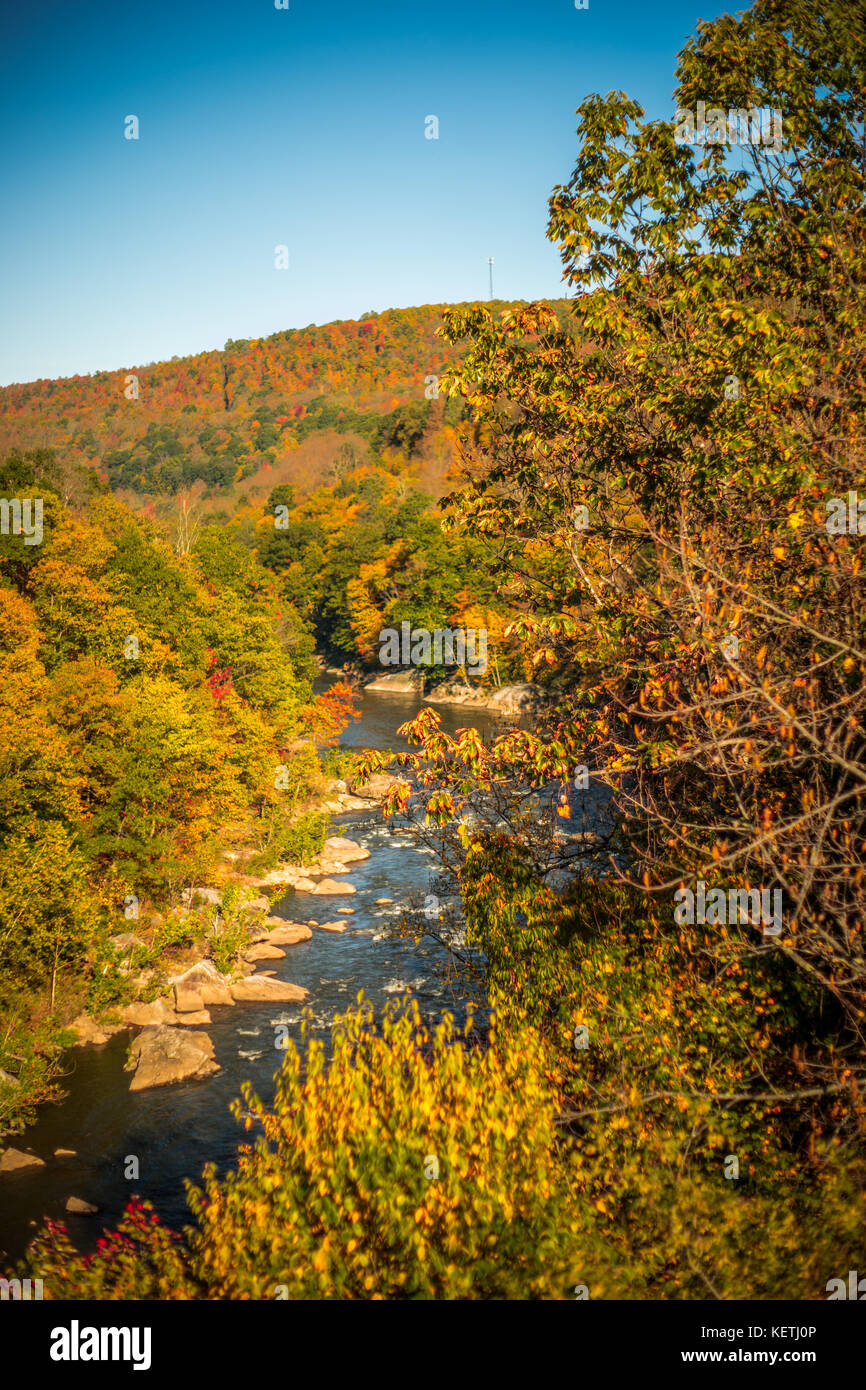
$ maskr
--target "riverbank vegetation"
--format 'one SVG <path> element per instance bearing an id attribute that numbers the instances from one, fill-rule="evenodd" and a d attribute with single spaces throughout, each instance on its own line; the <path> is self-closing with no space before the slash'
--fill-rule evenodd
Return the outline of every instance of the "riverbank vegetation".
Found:
<path id="1" fill-rule="evenodd" d="M 95 1255 L 79 1258 L 58 1226 L 41 1233 L 29 1261 L 53 1298 L 448 1297 L 816 1299 L 864 1258 L 866 1014 L 863 901 L 866 864 L 862 538 L 858 527 L 828 530 L 830 504 L 864 488 L 864 41 L 841 0 L 761 0 L 745 14 L 702 24 L 679 58 L 676 106 L 780 109 L 784 146 L 686 146 L 619 92 L 581 105 L 577 168 L 551 200 L 549 230 L 576 293 L 567 325 L 543 303 L 502 312 L 470 307 L 446 315 L 445 340 L 461 350 L 443 388 L 470 411 L 474 431 L 446 508 L 458 555 L 485 543 L 488 595 L 519 613 L 513 630 L 531 670 L 547 670 L 559 697 L 534 730 L 511 731 L 486 746 L 474 730 L 448 737 L 430 709 L 409 726 L 419 752 L 401 756 L 460 895 L 469 941 L 483 952 L 492 1028 L 457 1039 L 447 1023 L 431 1036 L 412 1009 L 381 1023 L 360 1002 L 334 1034 L 334 1058 L 290 1047 L 271 1108 L 246 1094 L 247 1125 L 261 1129 L 227 1178 L 209 1169 L 190 1196 L 194 1224 L 177 1235 L 138 1203 Z M 588 777 L 612 792 L 614 837 L 579 839 L 565 883 L 548 874 L 548 848 L 588 791 Z M 717 905 L 760 888 L 781 894 L 781 931 Z M 677 893 L 700 886 L 713 912 L 676 913 Z M 551 784 L 558 790 L 544 826 L 526 794 Z M 409 784 L 391 791 L 388 813 L 409 810 Z"/>
<path id="2" fill-rule="evenodd" d="M 349 706 L 339 690 L 313 699 L 313 639 L 296 608 L 249 552 L 216 529 L 203 531 L 193 551 L 178 555 L 152 520 L 132 514 L 93 474 L 64 502 L 64 473 L 52 451 L 12 455 L 0 470 L 0 494 L 43 498 L 43 543 L 29 546 L 22 534 L 0 536 L 0 703 L 4 733 L 0 764 L 0 1079 L 0 1131 L 18 1126 L 48 1094 L 60 1051 L 75 1036 L 64 1028 L 78 1011 L 101 1010 L 127 997 L 130 982 L 110 938 L 163 919 L 239 837 L 265 860 L 303 852 L 326 834 L 322 819 L 299 816 L 324 780 L 312 737 L 332 738 Z M 175 944 L 167 927 L 160 934 L 165 949 Z"/>

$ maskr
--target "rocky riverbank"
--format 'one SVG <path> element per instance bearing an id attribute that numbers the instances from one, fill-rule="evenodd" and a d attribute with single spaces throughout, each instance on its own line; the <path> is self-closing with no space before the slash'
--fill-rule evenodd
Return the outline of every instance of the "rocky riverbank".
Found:
<path id="1" fill-rule="evenodd" d="M 292 922 L 269 915 L 273 899 L 283 896 L 287 888 L 317 896 L 350 896 L 356 889 L 345 879 L 351 864 L 368 858 L 370 853 L 348 837 L 331 836 L 315 860 L 305 865 L 285 863 L 266 873 L 245 873 L 241 866 L 252 851 L 226 851 L 221 885 L 193 887 L 185 892 L 184 914 L 216 908 L 208 940 L 212 954 L 224 934 L 232 929 L 239 938 L 232 967 L 220 971 L 211 956 L 199 956 L 168 977 L 160 994 L 152 999 L 139 998 L 99 1020 L 82 1015 L 72 1023 L 80 1045 L 100 1044 L 122 1028 L 141 1028 L 130 1052 L 131 1091 L 207 1076 L 218 1068 L 207 1033 L 196 1031 L 211 1023 L 210 1006 L 234 1006 L 248 1002 L 303 1003 L 309 992 L 260 968 L 287 956 L 285 948 L 311 938 L 313 929 L 342 931 L 343 923 Z M 375 796 L 383 795 L 393 779 L 382 776 L 363 786 L 364 797 L 339 792 L 341 810 L 347 802 L 369 806 Z M 125 933 L 114 939 L 117 950 L 125 952 L 145 943 Z M 156 975 L 151 970 L 136 980 L 141 994 L 151 986 Z"/>
<path id="2" fill-rule="evenodd" d="M 458 676 L 436 684 L 427 689 L 424 675 L 415 669 L 392 672 L 377 676 L 365 684 L 364 689 L 374 693 L 404 696 L 413 694 L 428 704 L 458 705 L 511 717 L 539 712 L 549 701 L 552 695 L 540 687 L 529 683 L 518 683 L 487 689 L 469 684 Z"/>
<path id="3" fill-rule="evenodd" d="M 180 907 L 164 912 L 142 906 L 141 919 L 109 940 L 114 958 L 107 966 L 128 979 L 129 1002 L 108 1006 L 97 1014 L 81 1013 L 65 1027 L 72 1046 L 99 1046 L 124 1029 L 142 1029 L 131 1050 L 132 1090 L 209 1075 L 209 1055 L 199 1030 L 211 1023 L 209 1005 L 237 1005 L 249 1002 L 300 1003 L 307 993 L 289 982 L 277 980 L 267 967 L 286 955 L 285 947 L 310 938 L 313 929 L 334 933 L 345 931 L 345 922 L 290 922 L 269 915 L 272 905 L 290 888 L 319 897 L 350 896 L 356 890 L 345 878 L 352 863 L 368 857 L 368 852 L 350 839 L 332 835 L 314 860 L 305 864 L 284 862 L 267 872 L 250 872 L 246 864 L 256 856 L 252 847 L 224 850 L 212 884 L 185 890 Z M 381 773 L 362 784 L 334 778 L 316 801 L 302 810 L 330 814 L 374 809 L 397 779 Z M 168 921 L 177 928 L 188 922 L 193 946 L 160 948 L 157 941 Z M 27 1154 L 3 1145 L 0 1137 L 0 1175 Z M 217 969 L 213 956 L 226 957 L 228 935 L 232 934 L 233 950 L 230 968 Z M 18 1087 L 17 1077 L 2 1072 L 0 1081 L 9 1088 Z M 231 889 L 229 907 L 224 900 Z"/>
<path id="4" fill-rule="evenodd" d="M 369 851 L 347 836 L 333 835 L 326 840 L 320 853 L 308 864 L 284 863 L 267 872 L 246 871 L 245 860 L 253 857 L 253 850 L 225 851 L 222 869 L 212 884 L 193 887 L 185 893 L 180 915 L 190 922 L 209 921 L 208 933 L 200 945 L 173 956 L 171 974 L 165 967 L 141 971 L 133 980 L 136 998 L 97 1017 L 82 1015 L 73 1022 L 78 1046 L 101 1045 L 123 1029 L 134 1032 L 126 1064 L 130 1093 L 209 1078 L 221 1069 L 208 1030 L 214 1008 L 242 1008 L 246 1004 L 303 1004 L 310 995 L 306 988 L 278 977 L 270 966 L 290 956 L 292 946 L 311 939 L 314 932 L 343 933 L 355 909 L 340 905 L 332 921 L 291 921 L 271 915 L 272 904 L 291 886 L 298 895 L 350 898 L 356 890 L 349 880 L 352 867 L 370 858 Z M 44 1167 L 47 1160 L 23 1148 L 8 1145 L 0 1155 L 0 1178 L 34 1167 Z M 363 786 L 364 797 L 331 786 L 330 792 L 344 803 L 358 801 L 369 810 L 395 780 L 382 775 Z M 132 959 L 154 927 L 144 914 L 134 933 L 121 933 L 112 940 L 118 956 Z M 216 962 L 221 942 L 230 932 L 235 946 L 232 960 Z M 78 1214 L 91 1214 L 99 1209 L 74 1196 Z M 57 1150 L 58 1160 L 72 1150 Z"/>
<path id="5" fill-rule="evenodd" d="M 135 972 L 132 965 L 137 953 L 147 955 L 151 938 L 165 921 L 161 912 L 143 913 L 141 924 L 110 939 L 119 971 L 129 978 L 133 1000 L 105 1010 L 98 1016 L 81 1014 L 68 1025 L 77 1046 L 99 1046 L 124 1029 L 140 1029 L 130 1050 L 131 1091 L 209 1076 L 217 1067 L 208 1035 L 200 1030 L 211 1022 L 210 1006 L 237 1006 L 252 1002 L 297 1003 L 305 1001 L 308 992 L 264 968 L 286 956 L 286 948 L 310 938 L 314 929 L 337 934 L 345 930 L 345 921 L 291 922 L 270 915 L 272 904 L 291 887 L 299 894 L 333 897 L 353 895 L 355 888 L 347 879 L 351 865 L 369 857 L 369 852 L 347 837 L 331 836 L 315 859 L 305 864 L 283 862 L 267 872 L 248 872 L 245 862 L 255 857 L 252 849 L 226 850 L 213 884 L 185 890 L 177 921 L 190 921 L 194 937 L 205 937 L 201 947 L 171 952 L 165 960 Z M 318 804 L 305 809 L 331 813 L 373 809 L 396 779 L 383 774 L 356 785 L 335 778 Z M 0 1175 L 38 1161 L 24 1151 L 7 1146 L 0 1156 Z M 227 932 L 233 932 L 236 945 L 230 967 L 218 969 L 213 958 Z M 338 914 L 351 915 L 352 908 L 339 908 Z M 14 1076 L 3 1079 L 15 1085 Z"/>

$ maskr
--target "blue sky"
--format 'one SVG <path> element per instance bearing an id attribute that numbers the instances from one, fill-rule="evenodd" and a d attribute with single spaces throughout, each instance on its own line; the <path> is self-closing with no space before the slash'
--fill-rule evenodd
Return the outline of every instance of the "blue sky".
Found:
<path id="1" fill-rule="evenodd" d="M 589 0 L 589 9 L 576 11 L 573 0 L 435 0 L 290 0 L 290 10 L 275 10 L 273 0 L 74 0 L 27 0 L 0 15 L 0 147 L 5 210 L 0 225 L 0 384 L 136 365 L 224 345 L 226 338 L 248 338 L 392 307 L 487 298 L 488 256 L 493 256 L 496 297 L 528 299 L 562 293 L 558 253 L 545 237 L 546 203 L 552 187 L 569 179 L 577 151 L 575 107 L 589 92 L 622 89 L 642 103 L 651 117 L 671 117 L 674 59 L 699 17 L 711 19 L 726 7 L 697 8 L 698 0 Z M 124 139 L 126 116 L 139 116 L 140 139 Z M 439 140 L 424 139 L 426 116 L 439 117 Z M 276 245 L 288 246 L 289 270 L 274 268 Z"/>

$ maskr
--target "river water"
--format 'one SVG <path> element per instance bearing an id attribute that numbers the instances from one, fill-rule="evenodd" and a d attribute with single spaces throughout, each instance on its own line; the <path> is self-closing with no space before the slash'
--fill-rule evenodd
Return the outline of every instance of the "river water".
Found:
<path id="1" fill-rule="evenodd" d="M 10 1142 L 44 1157 L 47 1167 L 6 1175 L 0 1181 L 0 1253 L 4 1263 L 18 1258 L 44 1217 L 63 1219 L 74 1242 L 82 1249 L 92 1249 L 104 1226 L 114 1226 L 132 1192 L 152 1201 L 164 1222 L 178 1227 L 189 1219 L 183 1179 L 198 1179 L 204 1164 L 213 1159 L 221 1170 L 233 1166 L 237 1145 L 249 1140 L 228 1109 L 246 1079 L 266 1103 L 271 1100 L 282 1054 L 274 1046 L 275 1024 L 284 1022 L 297 1040 L 302 1008 L 290 1005 L 240 1004 L 212 1008 L 209 1031 L 221 1070 L 207 1080 L 129 1093 L 129 1074 L 122 1070 L 132 1034 L 126 1029 L 101 1047 L 76 1048 L 67 1056 L 66 1097 L 58 1103 L 43 1107 L 34 1125 Z M 345 879 L 357 888 L 353 896 L 321 898 L 291 891 L 271 911 L 289 920 L 334 920 L 337 905 L 354 908 L 344 935 L 313 930 L 312 939 L 286 948 L 286 959 L 268 963 L 279 975 L 307 988 L 315 1033 L 326 1038 L 336 1016 L 354 1002 L 360 990 L 378 1007 L 408 993 L 416 998 L 423 1016 L 433 1022 L 447 1009 L 462 1020 L 462 1002 L 444 976 L 445 953 L 430 942 L 418 946 L 382 937 L 389 921 L 412 894 L 426 893 L 435 861 L 399 830 L 394 834 L 378 810 L 331 817 L 334 830 L 345 826 L 349 835 L 370 850 L 370 858 L 354 866 Z M 341 736 L 344 748 L 407 749 L 395 730 L 418 711 L 418 698 L 365 693 L 360 696 L 361 716 Z M 437 705 L 446 732 L 471 725 L 487 737 L 501 724 L 485 712 Z M 63 1208 L 72 1194 L 100 1207 L 96 1217 L 66 1215 Z M 138 1160 L 138 1178 L 125 1178 L 131 1156 Z M 54 1159 L 57 1147 L 75 1150 L 74 1158 Z M 393 898 L 391 906 L 376 906 L 376 898 Z"/>

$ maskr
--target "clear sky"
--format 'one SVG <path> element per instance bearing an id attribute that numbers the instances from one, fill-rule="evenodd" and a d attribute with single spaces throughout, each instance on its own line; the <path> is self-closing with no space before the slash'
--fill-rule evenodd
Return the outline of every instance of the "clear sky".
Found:
<path id="1" fill-rule="evenodd" d="M 547 199 L 553 186 L 569 179 L 577 151 L 574 109 L 589 92 L 622 89 L 642 103 L 651 117 L 671 117 L 675 56 L 699 18 L 712 19 L 726 7 L 692 0 L 590 0 L 586 11 L 565 0 L 297 0 L 286 11 L 265 0 L 6 0 L 0 13 L 0 153 L 3 193 L 0 244 L 0 383 L 139 365 L 311 323 L 356 317 L 368 310 L 487 297 L 489 256 L 493 256 L 495 297 L 528 299 L 562 294 L 558 253 L 545 237 Z M 124 139 L 124 120 L 137 115 L 140 139 Z M 288 246 L 289 269 L 275 269 L 274 247 Z M 439 139 L 425 139 L 425 117 L 438 117 Z"/>

